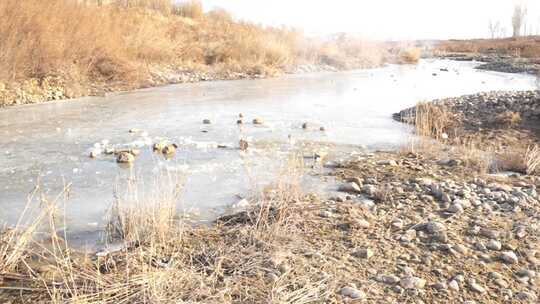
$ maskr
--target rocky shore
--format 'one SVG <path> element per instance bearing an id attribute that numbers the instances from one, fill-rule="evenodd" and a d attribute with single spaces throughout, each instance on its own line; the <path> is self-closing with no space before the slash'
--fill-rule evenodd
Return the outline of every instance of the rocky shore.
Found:
<path id="1" fill-rule="evenodd" d="M 0 249 L 7 254 L 0 257 L 0 301 L 8 303 L 47 303 L 52 298 L 60 301 L 148 303 L 173 302 L 242 303 L 539 303 L 540 294 L 540 204 L 538 172 L 485 172 L 470 164 L 471 156 L 463 150 L 463 142 L 474 140 L 488 152 L 538 144 L 536 129 L 540 119 L 540 91 L 519 92 L 491 92 L 438 100 L 428 103 L 428 107 L 438 107 L 434 121 L 445 121 L 436 128 L 447 136 L 435 137 L 442 142 L 430 142 L 430 150 L 405 147 L 400 151 L 356 151 L 346 161 L 327 160 L 325 171 L 309 172 L 322 178 L 337 181 L 336 189 L 328 196 L 305 194 L 294 184 L 280 183 L 270 186 L 258 197 L 246 199 L 243 211 L 220 217 L 211 226 L 189 226 L 179 220 L 170 209 L 142 209 L 122 219 L 115 229 L 122 243 L 117 249 L 86 254 L 74 252 L 55 234 L 47 244 L 23 246 L 26 233 L 7 230 L 0 234 Z M 417 123 L 421 121 L 417 106 L 394 115 L 400 122 Z"/>
<path id="2" fill-rule="evenodd" d="M 472 142 L 482 146 L 486 150 L 490 148 L 496 151 L 525 148 L 540 143 L 540 91 L 499 92 L 495 91 L 431 101 L 429 104 L 439 108 L 444 117 L 439 117 L 438 121 L 444 121 L 443 131 L 448 137 L 447 142 L 457 144 Z M 413 107 L 392 115 L 396 120 L 414 124 L 417 118 L 417 108 Z"/>
<path id="3" fill-rule="evenodd" d="M 540 63 L 537 59 L 527 58 L 522 58 L 504 55 L 492 54 L 459 53 L 442 53 L 435 56 L 438 58 L 460 61 L 477 61 L 482 63 L 476 69 L 508 73 L 526 73 L 534 75 L 538 75 L 540 72 Z"/>
<path id="4" fill-rule="evenodd" d="M 206 81 L 250 79 L 257 79 L 275 77 L 284 73 L 289 74 L 296 74 L 326 72 L 336 72 L 340 69 L 330 65 L 320 64 L 300 64 L 280 69 L 271 69 L 266 67 L 254 68 L 242 71 L 214 69 L 205 68 L 201 70 L 197 69 L 182 69 L 166 66 L 152 68 L 146 79 L 132 82 L 118 81 L 96 81 L 90 82 L 78 79 L 72 79 L 66 76 L 51 76 L 40 79 L 31 79 L 20 82 L 4 83 L 0 82 L 0 108 L 6 106 L 39 103 L 49 101 L 69 99 L 87 96 L 102 96 L 107 93 L 168 85 L 172 84 L 191 83 Z"/>
<path id="5" fill-rule="evenodd" d="M 185 300 L 209 303 L 258 303 L 275 301 L 289 303 L 302 299 L 312 302 L 339 303 L 537 303 L 540 285 L 540 204 L 537 188 L 540 184 L 540 178 L 526 175 L 499 176 L 481 175 L 462 166 L 460 156 L 449 152 L 442 157 L 433 158 L 416 153 L 382 152 L 361 152 L 347 161 L 336 164 L 330 174 L 341 181 L 340 194 L 327 200 L 313 195 L 292 196 L 293 191 L 270 191 L 267 197 L 241 212 L 220 218 L 212 227 L 184 228 L 182 234 L 158 245 L 144 242 L 124 246 L 115 252 L 99 252 L 90 258 L 73 255 L 60 263 L 27 254 L 24 262 L 17 266 L 18 273 L 4 273 L 2 300 L 17 303 L 23 300 L 45 301 L 49 297 L 45 286 L 54 287 L 58 296 L 69 297 L 73 282 L 61 280 L 63 271 L 70 270 L 82 299 L 97 299 L 95 293 L 102 299 L 125 297 L 98 284 L 113 284 L 125 279 L 132 303 L 151 302 L 153 289 L 166 284 L 170 290 L 166 299 L 181 298 Z M 85 274 L 99 273 L 101 283 L 96 283 Z M 126 278 L 123 274 L 128 268 L 132 274 Z M 144 283 L 151 278 L 155 285 Z"/>

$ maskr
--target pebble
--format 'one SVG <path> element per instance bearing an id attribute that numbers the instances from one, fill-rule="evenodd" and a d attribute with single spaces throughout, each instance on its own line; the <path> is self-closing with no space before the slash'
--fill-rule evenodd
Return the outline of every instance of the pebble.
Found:
<path id="1" fill-rule="evenodd" d="M 257 125 L 261 125 L 265 122 L 260 118 L 256 118 L 252 120 L 253 124 Z"/>
<path id="2" fill-rule="evenodd" d="M 512 251 L 505 251 L 500 255 L 500 259 L 504 261 L 505 263 L 510 264 L 514 264 L 518 263 L 518 258 L 516 254 Z"/>
<path id="3" fill-rule="evenodd" d="M 359 258 L 367 259 L 371 258 L 374 254 L 373 250 L 372 250 L 368 248 L 359 248 L 354 251 L 352 255 Z"/>
<path id="4" fill-rule="evenodd" d="M 412 288 L 420 289 L 424 288 L 425 284 L 426 284 L 426 280 L 417 277 L 411 276 L 407 276 L 409 277 L 405 277 L 400 280 L 400 286 L 406 289 L 414 289 Z"/>
<path id="5" fill-rule="evenodd" d="M 210 119 L 204 119 L 203 122 L 203 124 L 207 124 L 208 125 L 212 123 Z"/>
<path id="6" fill-rule="evenodd" d="M 448 288 L 451 290 L 455 291 L 459 291 L 459 283 L 455 280 L 451 280 L 448 284 Z"/>
<path id="7" fill-rule="evenodd" d="M 440 222 L 434 221 L 430 221 L 432 222 L 427 223 L 426 228 L 427 232 L 431 234 L 432 234 L 444 231 L 446 230 L 446 228 L 444 224 Z"/>
<path id="8" fill-rule="evenodd" d="M 344 184 L 339 187 L 338 191 L 342 192 L 351 193 L 360 193 L 362 192 L 359 185 L 357 183 L 353 182 L 349 182 L 349 183 Z"/>
<path id="9" fill-rule="evenodd" d="M 448 212 L 456 214 L 457 213 L 461 213 L 465 210 L 464 209 L 462 205 L 458 203 L 453 203 L 447 210 Z"/>
<path id="10" fill-rule="evenodd" d="M 400 278 L 394 275 L 385 275 L 381 277 L 381 281 L 384 283 L 389 284 L 396 284 L 400 282 Z"/>
<path id="11" fill-rule="evenodd" d="M 351 298 L 352 299 L 364 299 L 366 296 L 364 292 L 353 287 L 347 287 L 349 286 L 341 288 L 339 292 L 342 296 Z"/>
<path id="12" fill-rule="evenodd" d="M 374 196 L 377 192 L 377 188 L 373 185 L 365 185 L 362 189 L 363 192 L 370 196 Z"/>
<path id="13" fill-rule="evenodd" d="M 482 228 L 481 227 L 479 234 L 487 238 L 494 239 L 495 239 L 499 238 L 500 234 L 498 231 L 492 229 Z"/>
<path id="14" fill-rule="evenodd" d="M 357 219 L 355 222 L 356 226 L 358 226 L 360 228 L 370 228 L 371 225 L 370 224 L 367 220 L 361 219 Z"/>
<path id="15" fill-rule="evenodd" d="M 475 292 L 481 293 L 485 293 L 486 291 L 486 289 L 479 284 L 478 283 L 477 284 L 475 279 L 470 279 L 468 283 L 470 289 Z"/>
<path id="16" fill-rule="evenodd" d="M 498 251 L 502 249 L 502 244 L 498 241 L 491 239 L 491 241 L 490 239 L 486 245 L 486 248 L 491 250 Z"/>

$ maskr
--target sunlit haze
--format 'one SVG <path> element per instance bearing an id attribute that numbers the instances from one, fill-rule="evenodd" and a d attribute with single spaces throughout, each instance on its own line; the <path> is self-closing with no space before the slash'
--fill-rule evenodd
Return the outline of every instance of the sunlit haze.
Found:
<path id="1" fill-rule="evenodd" d="M 443 1 L 421 0 L 368 0 L 364 1 L 342 0 L 327 1 L 289 0 L 275 0 L 271 1 L 255 0 L 203 0 L 204 5 L 208 8 L 219 7 L 224 8 L 231 12 L 235 17 L 271 25 L 283 25 L 292 26 L 304 29 L 306 33 L 319 34 L 328 34 L 338 32 L 348 32 L 359 33 L 371 38 L 386 39 L 436 39 L 459 38 L 476 38 L 489 36 L 488 25 L 490 20 L 499 21 L 505 30 L 506 35 L 511 35 L 511 18 L 513 7 L 517 2 L 512 0 L 465 0 Z M 540 33 L 540 1 L 536 0 L 519 1 L 527 6 L 527 33 L 534 34 Z"/>

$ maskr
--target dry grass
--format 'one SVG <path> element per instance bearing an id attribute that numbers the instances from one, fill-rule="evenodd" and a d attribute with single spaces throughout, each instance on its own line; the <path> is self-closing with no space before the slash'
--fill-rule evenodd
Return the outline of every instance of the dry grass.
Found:
<path id="1" fill-rule="evenodd" d="M 183 17 L 195 19 L 200 19 L 204 17 L 204 12 L 203 7 L 201 2 L 196 0 L 189 0 L 191 1 L 184 2 L 177 5 L 173 7 L 173 13 L 179 15 Z"/>
<path id="2" fill-rule="evenodd" d="M 173 15 L 164 15 L 158 11 L 142 9 L 138 6 L 89 6 L 66 0 L 37 1 L 27 0 L 7 0 L 0 3 L 0 65 L 2 72 L 1 78 L 5 80 L 58 74 L 67 72 L 90 79 L 133 81 L 147 77 L 149 65 L 164 64 L 191 66 L 228 64 L 232 66 L 252 67 L 260 65 L 279 66 L 293 59 L 295 36 L 286 30 L 263 28 L 256 25 L 203 17 L 202 12 L 195 9 L 195 2 L 180 6 L 178 13 L 189 18 Z"/>
<path id="3" fill-rule="evenodd" d="M 410 64 L 414 64 L 418 63 L 421 57 L 422 53 L 421 49 L 413 47 L 409 47 L 402 50 L 399 54 L 400 61 L 406 63 Z"/>
<path id="4" fill-rule="evenodd" d="M 165 0 L 119 0 L 112 5 L 96 6 L 84 1 L 56 0 L 45 1 L 23 0 L 5 0 L 0 2 L 0 82 L 18 82 L 36 78 L 38 83 L 47 76 L 60 77 L 64 82 L 89 87 L 89 83 L 128 83 L 135 87 L 149 79 L 152 70 L 165 66 L 183 70 L 236 72 L 274 75 L 287 67 L 300 63 L 326 63 L 341 68 L 350 68 L 378 65 L 382 60 L 379 45 L 358 39 L 344 39 L 332 42 L 322 42 L 304 37 L 299 31 L 283 28 L 265 27 L 246 22 L 236 21 L 224 10 L 215 10 L 205 14 L 199 1 L 189 1 L 174 5 Z"/>
<path id="5" fill-rule="evenodd" d="M 518 112 L 506 111 L 504 112 L 499 114 L 495 117 L 494 122 L 497 125 L 510 128 L 519 125 L 522 121 L 521 114 Z"/>
<path id="6" fill-rule="evenodd" d="M 310 273 L 296 272 L 292 274 L 287 268 L 289 251 L 288 246 L 300 240 L 296 226 L 303 220 L 298 211 L 307 206 L 301 202 L 304 198 L 298 188 L 303 169 L 301 158 L 293 157 L 285 166 L 274 185 L 254 198 L 254 204 L 244 212 L 222 217 L 212 226 L 195 227 L 187 225 L 178 218 L 175 209 L 181 186 L 178 178 L 168 176 L 162 177 L 144 194 L 138 183 L 131 183 L 123 194 L 118 193 L 116 202 L 108 215 L 109 222 L 108 231 L 109 239 L 123 243 L 123 250 L 97 256 L 80 255 L 71 250 L 57 233 L 56 218 L 49 212 L 45 212 L 46 217 L 40 218 L 35 222 L 48 222 L 51 233 L 47 247 L 31 236 L 34 229 L 23 230 L 24 242 L 11 242 L 11 246 L 2 248 L 3 256 L 10 257 L 3 266 L 19 275 L 11 278 L 9 282 L 20 282 L 9 289 L 17 291 L 18 297 L 27 301 L 44 301 L 54 303 L 167 303 L 192 302 L 219 303 L 308 303 L 323 299 L 329 292 L 327 280 Z M 286 279 L 276 279 L 274 273 L 281 273 Z"/>
<path id="7" fill-rule="evenodd" d="M 496 166 L 497 171 L 508 171 L 531 175 L 538 175 L 540 167 L 540 147 L 537 145 L 533 145 L 525 148 L 514 148 L 510 150 L 497 153 Z"/>
<path id="8" fill-rule="evenodd" d="M 444 105 L 426 102 L 421 102 L 416 105 L 414 113 L 414 122 L 416 133 L 420 136 L 431 137 L 440 140 L 446 139 L 451 134 L 456 122 L 454 116 Z"/>
<path id="9" fill-rule="evenodd" d="M 530 36 L 528 37 L 521 37 L 498 39 L 486 39 L 464 40 L 452 40 L 441 42 L 436 46 L 436 50 L 446 52 L 486 53 L 493 53 L 528 58 L 540 58 L 540 37 L 536 36 Z"/>

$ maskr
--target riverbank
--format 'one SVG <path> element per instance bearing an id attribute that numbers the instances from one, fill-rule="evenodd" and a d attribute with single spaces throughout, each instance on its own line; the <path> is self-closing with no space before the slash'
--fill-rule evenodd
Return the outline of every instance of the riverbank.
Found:
<path id="1" fill-rule="evenodd" d="M 348 303 L 352 302 L 381 303 L 404 302 L 445 303 L 498 303 L 505 302 L 538 303 L 540 277 L 537 273 L 540 266 L 540 202 L 537 191 L 540 181 L 535 171 L 504 173 L 502 168 L 489 168 L 492 159 L 479 152 L 494 152 L 485 145 L 504 141 L 505 132 L 519 132 L 537 119 L 538 91 L 477 94 L 419 105 L 412 116 L 410 109 L 398 116 L 417 124 L 417 133 L 437 138 L 441 143 L 426 141 L 414 142 L 395 152 L 354 151 L 346 161 L 327 161 L 327 176 L 337 179 L 339 193 L 326 197 L 303 193 L 296 178 L 288 178 L 274 183 L 258 196 L 245 201 L 246 210 L 221 217 L 211 226 L 192 227 L 175 216 L 173 193 L 160 192 L 157 200 L 126 208 L 119 205 L 108 214 L 108 234 L 121 244 L 92 254 L 73 252 L 59 235 L 54 234 L 44 243 L 34 243 L 33 230 L 22 231 L 8 230 L 2 234 L 2 295 L 5 301 L 61 302 L 66 300 L 103 303 L 123 301 L 130 303 L 185 301 L 212 303 L 311 302 Z M 490 120 L 507 110 L 521 114 L 524 120 L 517 124 L 515 119 L 509 119 L 504 129 Z M 45 212 L 42 223 L 54 227 L 56 213 Z M 445 117 L 454 124 L 433 124 Z M 462 139 L 479 140 L 473 148 Z M 528 133 L 523 133 L 532 144 L 537 140 Z M 526 139 L 520 138 L 507 143 L 511 146 Z"/>
<path id="2" fill-rule="evenodd" d="M 173 210 L 165 203 L 139 210 L 116 226 L 126 244 L 113 250 L 84 255 L 70 251 L 59 236 L 53 236 L 47 246 L 19 247 L 22 234 L 6 231 L 3 240 L 16 240 L 4 244 L 2 300 L 17 303 L 26 301 L 61 302 L 65 300 L 104 303 L 115 301 L 138 303 L 178 301 L 203 301 L 207 303 L 316 302 L 347 303 L 358 301 L 373 303 L 404 301 L 432 303 L 455 302 L 497 303 L 506 302 L 537 303 L 540 280 L 537 272 L 540 262 L 540 239 L 537 215 L 540 209 L 536 188 L 540 180 L 532 176 L 486 176 L 461 165 L 460 154 L 448 151 L 444 159 L 419 153 L 393 152 L 359 153 L 346 162 L 339 163 L 331 174 L 344 182 L 340 189 L 347 192 L 330 199 L 300 193 L 298 188 L 281 185 L 269 191 L 244 212 L 222 217 L 211 227 L 189 227 L 174 219 Z M 19 252 L 12 260 L 14 250 Z"/>
<path id="3" fill-rule="evenodd" d="M 524 173 L 537 170 L 535 164 L 537 146 L 540 144 L 540 105 L 540 91 L 521 91 L 519 92 L 488 92 L 438 100 L 407 109 L 395 114 L 394 118 L 399 121 L 416 124 L 423 136 L 430 136 L 451 145 L 467 146 L 490 154 L 491 160 L 486 160 L 484 166 L 487 171 L 504 171 L 508 170 Z"/>
<path id="4" fill-rule="evenodd" d="M 526 73 L 536 75 L 540 74 L 540 39 L 536 36 L 525 37 L 496 39 L 451 40 L 438 42 L 433 49 L 433 55 L 438 58 L 448 59 L 462 61 L 476 61 L 483 63 L 476 68 L 483 70 L 494 71 L 508 73 Z"/>
<path id="5" fill-rule="evenodd" d="M 533 75 L 538 75 L 540 72 L 540 59 L 536 58 L 523 58 L 505 55 L 469 53 L 450 53 L 442 52 L 435 55 L 436 58 L 446 59 L 460 61 L 477 61 L 482 63 L 476 69 L 508 73 L 525 73 Z"/>
<path id="6" fill-rule="evenodd" d="M 383 42 L 367 40 L 357 36 L 342 34 L 319 38 L 307 37 L 295 29 L 268 27 L 238 20 L 225 11 L 219 9 L 206 12 L 198 1 L 189 1 L 174 5 L 162 0 L 159 7 L 142 1 L 136 5 L 121 1 L 99 6 L 90 1 L 57 0 L 42 2 L 27 0 L 10 0 L 0 3 L 0 51 L 4 54 L 0 59 L 0 107 L 4 106 L 99 95 L 112 92 L 180 83 L 217 80 L 228 80 L 272 77 L 287 73 L 346 70 L 376 67 L 388 62 L 418 62 L 419 54 L 416 49 L 404 47 L 390 54 Z"/>

